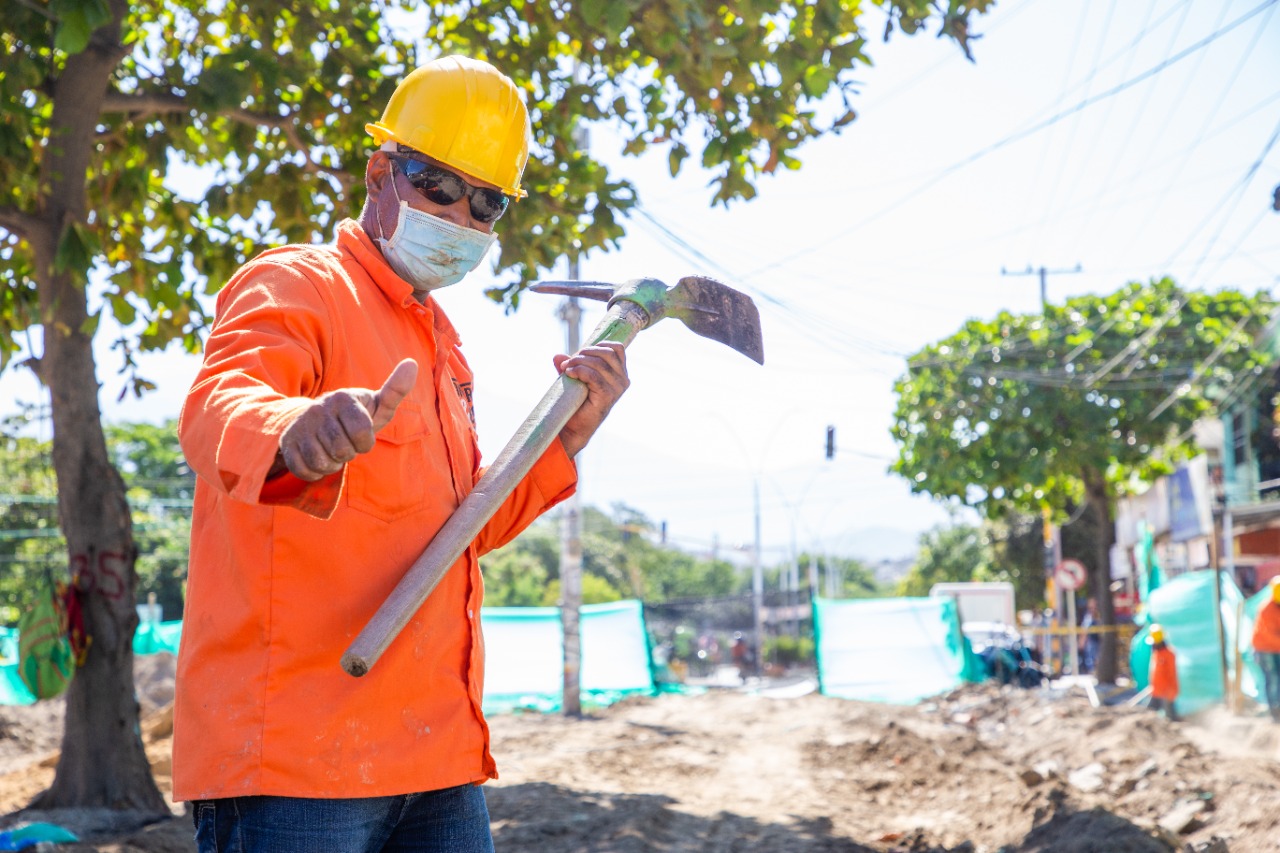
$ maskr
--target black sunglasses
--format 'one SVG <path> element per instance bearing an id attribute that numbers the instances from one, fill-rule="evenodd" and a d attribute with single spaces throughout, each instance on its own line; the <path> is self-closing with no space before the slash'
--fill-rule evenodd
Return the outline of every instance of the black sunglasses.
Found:
<path id="1" fill-rule="evenodd" d="M 433 203 L 444 206 L 452 205 L 464 196 L 468 198 L 472 218 L 481 223 L 492 223 L 504 214 L 511 198 L 499 190 L 473 186 L 451 170 L 398 153 L 388 153 L 388 157 L 394 162 L 401 173 L 423 196 Z"/>

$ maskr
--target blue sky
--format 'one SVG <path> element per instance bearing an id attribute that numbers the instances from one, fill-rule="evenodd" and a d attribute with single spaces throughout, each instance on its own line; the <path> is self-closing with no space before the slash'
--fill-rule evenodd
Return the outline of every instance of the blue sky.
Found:
<path id="1" fill-rule="evenodd" d="M 591 150 L 640 189 L 642 212 L 631 218 L 620 251 L 591 255 L 582 264 L 582 277 L 615 282 L 647 274 L 673 283 L 684 274 L 709 274 L 753 295 L 762 309 L 766 360 L 763 368 L 668 321 L 643 333 L 628 351 L 633 386 L 581 459 L 583 501 L 604 507 L 620 501 L 669 526 L 671 540 L 692 550 L 728 552 L 753 539 L 753 487 L 758 483 L 766 563 L 783 559 L 791 547 L 873 557 L 909 549 L 900 542 L 948 518 L 946 511 L 889 474 L 894 383 L 908 355 L 974 317 L 1039 310 L 1039 277 L 1000 274 L 1044 266 L 1053 272 L 1046 278 L 1050 302 L 1167 274 L 1190 288 L 1272 289 L 1280 279 L 1280 214 L 1270 209 L 1280 170 L 1280 2 L 1185 0 L 1006 1 L 976 23 L 972 65 L 953 44 L 928 34 L 868 45 L 876 67 L 860 72 L 859 118 L 842 133 L 801 148 L 802 170 L 763 178 L 753 201 L 713 210 L 707 174 L 692 171 L 671 179 L 663 150 L 641 158 L 622 158 L 620 139 L 605 126 L 591 129 Z M 484 270 L 441 294 L 477 376 L 476 400 L 483 452 L 491 460 L 552 381 L 551 356 L 563 348 L 564 328 L 554 317 L 558 298 L 530 295 L 510 318 L 480 294 L 492 277 Z M 144 363 L 161 390 L 140 402 L 113 403 L 120 387 L 112 355 L 101 345 L 102 404 L 109 420 L 174 417 L 198 364 L 173 349 Z M 10 371 L 0 377 L 0 407 L 40 395 L 28 376 Z M 826 425 L 837 427 L 837 457 L 822 458 Z M 868 33 L 882 29 L 878 11 L 866 17 Z M 588 304 L 584 335 L 600 313 Z"/>

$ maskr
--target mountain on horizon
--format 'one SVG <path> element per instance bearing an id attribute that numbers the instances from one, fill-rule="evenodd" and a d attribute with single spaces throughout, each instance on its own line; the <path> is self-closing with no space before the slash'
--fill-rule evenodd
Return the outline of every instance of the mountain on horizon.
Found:
<path id="1" fill-rule="evenodd" d="M 893 561 L 915 557 L 922 532 L 882 526 L 852 529 L 831 544 L 831 551 L 844 554 L 870 562 Z"/>

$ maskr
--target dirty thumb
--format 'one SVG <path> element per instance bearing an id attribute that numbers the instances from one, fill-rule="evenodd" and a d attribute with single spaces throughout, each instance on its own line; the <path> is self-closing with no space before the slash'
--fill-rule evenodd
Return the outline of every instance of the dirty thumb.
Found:
<path id="1" fill-rule="evenodd" d="M 390 422 L 398 406 L 414 387 L 418 371 L 417 361 L 406 358 L 395 367 L 374 397 L 374 406 L 371 415 L 374 430 L 380 430 Z"/>

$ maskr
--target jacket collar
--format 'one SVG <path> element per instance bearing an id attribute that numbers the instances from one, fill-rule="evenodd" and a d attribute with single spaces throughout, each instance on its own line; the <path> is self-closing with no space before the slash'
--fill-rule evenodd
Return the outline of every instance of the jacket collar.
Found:
<path id="1" fill-rule="evenodd" d="M 414 298 L 412 286 L 395 273 L 386 262 L 381 252 L 357 220 L 345 219 L 337 227 L 337 246 L 343 251 L 351 255 L 392 303 L 406 308 L 419 304 Z M 457 331 L 434 298 L 429 296 L 422 306 L 432 318 L 435 333 L 448 345 L 457 346 L 462 343 Z"/>

